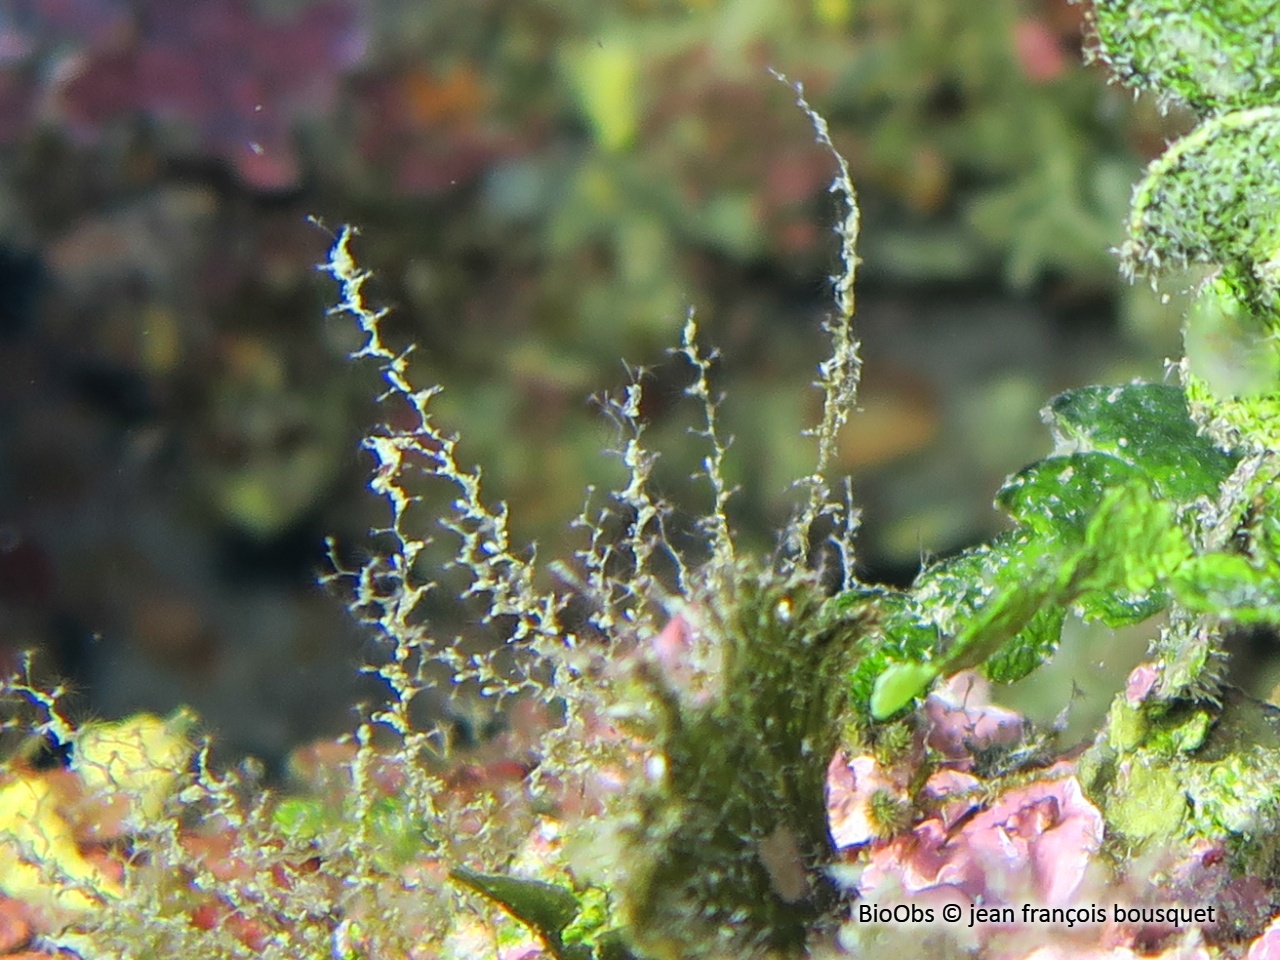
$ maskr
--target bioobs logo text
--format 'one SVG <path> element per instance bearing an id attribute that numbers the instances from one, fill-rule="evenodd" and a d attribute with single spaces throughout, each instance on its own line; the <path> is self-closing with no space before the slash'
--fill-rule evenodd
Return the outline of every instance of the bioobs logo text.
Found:
<path id="1" fill-rule="evenodd" d="M 1099 925 L 1108 922 L 1109 913 L 1103 906 L 1096 904 L 1050 908 L 1031 903 L 1022 903 L 1019 908 L 1012 905 L 968 904 L 967 912 L 960 904 L 952 903 L 936 908 L 932 906 L 924 907 L 910 903 L 900 903 L 890 906 L 864 902 L 857 905 L 855 917 L 859 923 L 896 924 L 930 924 L 938 922 L 955 925 L 963 922 L 965 926 L 1035 924 L 1074 927 L 1078 925 Z M 1183 907 L 1153 907 L 1131 908 L 1115 904 L 1109 918 L 1116 924 L 1135 923 L 1166 923 L 1182 926 L 1217 922 L 1214 905 L 1199 908 Z"/>
<path id="2" fill-rule="evenodd" d="M 934 907 L 922 907 L 912 903 L 900 903 L 891 907 L 863 902 L 857 905 L 857 919 L 858 923 L 903 924 L 931 924 L 940 921 Z M 950 917 L 949 922 L 955 922 Z"/>

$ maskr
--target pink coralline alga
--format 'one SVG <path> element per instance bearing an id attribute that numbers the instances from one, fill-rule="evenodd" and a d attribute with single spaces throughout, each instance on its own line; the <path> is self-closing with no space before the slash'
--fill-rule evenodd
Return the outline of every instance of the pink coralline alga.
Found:
<path id="1" fill-rule="evenodd" d="M 1084 796 L 1070 763 L 1064 762 L 1039 772 L 1033 780 L 1013 787 L 986 804 L 977 789 L 983 782 L 973 774 L 973 751 L 1018 743 L 1024 732 L 1020 715 L 988 703 L 986 682 L 972 673 L 955 676 L 927 699 L 923 712 L 929 723 L 922 736 L 938 766 L 916 800 L 925 801 L 932 812 L 906 832 L 879 840 L 871 806 L 874 795 L 887 791 L 895 798 L 907 800 L 907 773 L 885 770 L 870 756 L 848 758 L 839 753 L 830 767 L 827 786 L 828 814 L 834 841 L 862 868 L 855 887 L 859 899 L 884 904 L 907 902 L 939 908 L 948 903 L 989 906 L 1027 902 L 1047 906 L 1071 906 L 1080 894 L 1103 839 L 1103 816 Z"/>
<path id="2" fill-rule="evenodd" d="M 827 772 L 827 813 L 832 838 L 839 849 L 857 846 L 873 840 L 880 832 L 872 813 L 872 798 L 878 793 L 887 791 L 896 799 L 905 799 L 905 781 L 883 770 L 873 757 L 863 755 L 849 759 L 841 750 L 833 758 Z"/>
<path id="3" fill-rule="evenodd" d="M 1275 918 L 1266 928 L 1263 932 L 1250 946 L 1245 960 L 1280 960 L 1280 918 Z"/>
<path id="4" fill-rule="evenodd" d="M 336 99 L 339 79 L 364 58 L 365 40 L 356 5 L 345 0 L 322 0 L 285 19 L 258 15 L 246 0 L 141 0 L 129 6 L 97 0 L 41 0 L 27 17 L 8 25 L 0 15 L 0 35 L 23 40 L 29 56 L 55 57 L 41 72 L 48 78 L 40 90 L 28 90 L 28 102 L 10 107 L 12 116 L 47 116 L 80 140 L 95 141 L 109 124 L 122 118 L 143 117 L 166 125 L 196 149 L 226 160 L 241 180 L 251 188 L 269 190 L 295 186 L 300 172 L 292 138 L 301 115 L 325 113 Z M 93 18 L 82 17 L 80 10 L 99 9 Z"/>
<path id="5" fill-rule="evenodd" d="M 995 904 L 1028 901 L 1051 906 L 1070 906 L 1104 837 L 1101 813 L 1086 800 L 1068 765 L 1062 764 L 1045 772 L 1044 778 L 1009 791 L 955 829 L 936 818 L 925 819 L 911 831 L 872 848 L 857 888 L 861 896 L 874 901 L 887 891 L 899 891 L 913 896 L 937 887 L 946 887 L 972 902 Z"/>
<path id="6" fill-rule="evenodd" d="M 657 635 L 651 638 L 636 651 L 634 660 L 626 664 L 627 669 L 635 668 L 641 660 L 654 669 L 662 683 L 683 701 L 692 706 L 704 705 L 718 695 L 722 684 L 723 652 L 715 637 L 702 629 L 698 623 L 696 608 L 672 617 Z"/>
<path id="7" fill-rule="evenodd" d="M 967 772 L 974 766 L 973 751 L 1017 742 L 1023 735 L 1023 720 L 1017 713 L 990 704 L 988 683 L 976 673 L 963 672 L 949 679 L 927 698 L 924 710 L 928 722 L 923 741 L 942 763 L 923 789 L 926 796 L 936 800 L 953 795 L 955 799 L 941 806 L 939 816 L 947 828 L 974 805 L 962 799 L 964 793 L 981 783 Z M 873 840 L 881 833 L 872 810 L 873 798 L 880 793 L 895 801 L 905 802 L 913 757 L 896 769 L 886 769 L 868 754 L 851 758 L 840 750 L 828 768 L 827 799 L 829 826 L 838 849 L 857 846 Z"/>
<path id="8" fill-rule="evenodd" d="M 660 632 L 651 640 L 649 653 L 652 660 L 658 667 L 664 678 L 673 689 L 682 689 L 693 685 L 695 675 L 693 656 L 698 639 L 694 626 L 685 616 L 678 614 L 671 618 Z"/>
<path id="9" fill-rule="evenodd" d="M 1018 20 L 1013 27 L 1013 45 L 1017 60 L 1027 78 L 1037 84 L 1049 83 L 1067 72 L 1070 67 L 1070 62 L 1057 37 L 1047 24 L 1039 20 L 1026 18 Z"/>
<path id="10" fill-rule="evenodd" d="M 1017 713 L 990 703 L 988 682 L 976 672 L 965 671 L 955 675 L 939 686 L 926 700 L 924 712 L 929 725 L 926 739 L 929 747 L 947 759 L 955 769 L 969 770 L 973 767 L 973 752 L 990 747 L 1017 743 L 1023 736 L 1023 718 Z"/>
<path id="11" fill-rule="evenodd" d="M 929 723 L 917 736 L 928 746 L 934 771 L 913 798 L 907 788 L 920 757 L 910 757 L 896 769 L 886 769 L 871 756 L 835 755 L 827 775 L 827 806 L 830 831 L 843 858 L 853 903 L 933 908 L 935 919 L 948 904 L 961 907 L 961 920 L 937 928 L 958 947 L 993 960 L 1201 960 L 1229 955 L 1252 960 L 1280 960 L 1280 917 L 1268 923 L 1276 897 L 1263 878 L 1233 874 L 1223 842 L 1206 840 L 1177 851 L 1151 852 L 1121 872 L 1103 866 L 1098 855 L 1105 831 L 1103 815 L 1084 795 L 1072 761 L 1063 760 L 1047 768 L 1028 770 L 1002 791 L 1000 782 L 975 776 L 973 751 L 1017 743 L 1024 733 L 1020 716 L 988 703 L 985 681 L 962 673 L 930 696 L 922 711 Z M 1108 920 L 1069 927 L 1022 923 L 1022 904 L 1041 908 L 1125 905 L 1215 907 L 1215 921 L 1189 927 Z M 923 819 L 887 838 L 871 807 L 874 796 L 887 792 L 892 800 L 922 812 Z M 1151 694 L 1158 679 L 1155 669 L 1143 666 L 1132 672 L 1125 692 L 1128 703 L 1140 703 Z M 1014 907 L 1014 923 L 966 925 L 970 907 Z M 1236 939 L 1261 931 L 1247 948 Z"/>
<path id="12" fill-rule="evenodd" d="M 1157 669 L 1153 664 L 1141 664 L 1131 672 L 1126 682 L 1125 697 L 1128 704 L 1135 707 L 1144 702 L 1156 688 L 1159 676 Z"/>

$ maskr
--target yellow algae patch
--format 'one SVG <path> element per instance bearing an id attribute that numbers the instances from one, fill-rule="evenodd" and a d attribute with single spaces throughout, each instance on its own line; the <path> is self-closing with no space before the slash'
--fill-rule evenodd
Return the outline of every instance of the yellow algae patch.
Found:
<path id="1" fill-rule="evenodd" d="M 0 786 L 0 893 L 40 909 L 82 913 L 99 908 L 105 899 L 121 894 L 120 886 L 80 854 L 72 827 L 59 811 L 57 793 L 49 780 L 36 776 L 26 776 Z"/>
<path id="2" fill-rule="evenodd" d="M 88 724 L 77 734 L 71 768 L 79 777 L 86 791 L 109 801 L 121 796 L 128 797 L 144 820 L 154 820 L 161 814 L 164 802 L 171 795 L 186 772 L 193 750 L 188 734 L 194 722 L 194 715 L 181 708 L 165 719 L 151 714 L 140 714 L 116 722 Z"/>
<path id="3" fill-rule="evenodd" d="M 601 147 L 608 152 L 618 152 L 630 146 L 638 133 L 640 119 L 637 104 L 637 92 L 640 76 L 638 55 L 631 46 L 615 38 L 599 44 L 585 45 L 572 52 L 567 59 L 568 72 L 587 118 Z"/>

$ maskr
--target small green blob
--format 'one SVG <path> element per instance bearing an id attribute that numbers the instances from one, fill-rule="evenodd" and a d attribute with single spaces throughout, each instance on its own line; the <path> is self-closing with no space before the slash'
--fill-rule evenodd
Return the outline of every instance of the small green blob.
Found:
<path id="1" fill-rule="evenodd" d="M 922 695 L 938 675 L 937 667 L 928 663 L 901 663 L 892 665 L 876 678 L 870 702 L 871 715 L 877 720 L 887 719 L 906 707 L 916 698 Z"/>
<path id="2" fill-rule="evenodd" d="M 317 800 L 306 798 L 290 798 L 280 802 L 272 814 L 273 824 L 290 838 L 309 840 L 319 836 L 330 823 L 323 804 Z"/>

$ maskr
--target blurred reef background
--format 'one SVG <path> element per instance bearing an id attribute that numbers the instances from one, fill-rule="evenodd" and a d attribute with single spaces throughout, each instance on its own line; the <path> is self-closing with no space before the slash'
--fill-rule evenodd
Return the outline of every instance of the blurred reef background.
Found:
<path id="1" fill-rule="evenodd" d="M 699 511 L 708 505 L 689 479 L 704 452 L 679 401 L 688 374 L 668 353 L 690 308 L 725 358 L 718 372 L 737 494 L 730 512 L 745 540 L 766 551 L 789 511 L 788 482 L 808 469 L 818 393 L 806 390 L 825 345 L 819 329 L 836 263 L 830 160 L 771 67 L 802 83 L 852 165 L 863 208 L 858 324 L 866 363 L 861 405 L 840 452 L 864 517 L 862 574 L 906 583 L 923 556 L 951 551 L 995 532 L 991 495 L 1006 474 L 1047 451 L 1038 409 L 1067 386 L 1163 376 L 1163 357 L 1179 355 L 1178 305 L 1122 284 L 1112 255 L 1140 168 L 1185 122 L 1106 84 L 1102 69 L 1082 65 L 1083 9 L 1060 0 L 365 0 L 0 0 L 0 652 L 41 647 L 43 670 L 72 678 L 85 713 L 110 716 L 189 703 L 230 748 L 277 762 L 296 743 L 347 728 L 351 704 L 373 692 L 354 676 L 365 638 L 317 584 L 327 534 L 356 555 L 385 516 L 364 488 L 375 373 L 347 363 L 355 332 L 325 319 L 331 291 L 314 270 L 331 238 L 307 218 L 362 228 L 361 256 L 428 381 L 444 384 L 437 415 L 464 436 L 463 457 L 484 464 L 488 496 L 510 500 L 514 529 L 547 559 L 572 555 L 585 487 L 618 483 L 620 466 L 602 453 L 613 432 L 589 397 L 625 384 L 628 364 L 644 367 L 648 437 L 668 496 Z"/>

